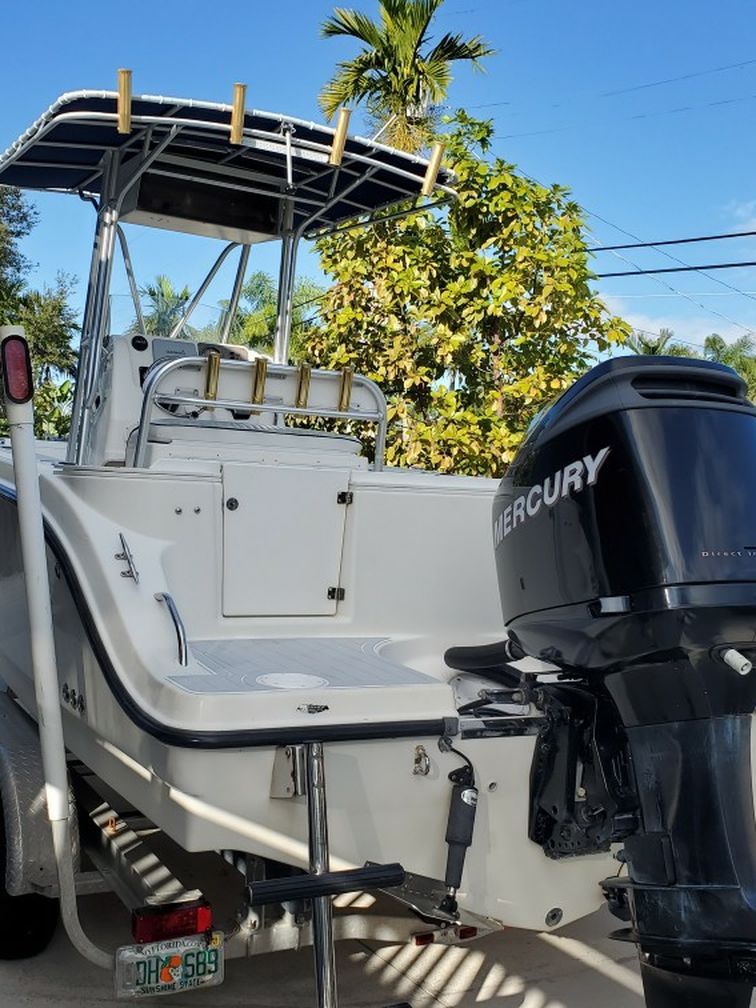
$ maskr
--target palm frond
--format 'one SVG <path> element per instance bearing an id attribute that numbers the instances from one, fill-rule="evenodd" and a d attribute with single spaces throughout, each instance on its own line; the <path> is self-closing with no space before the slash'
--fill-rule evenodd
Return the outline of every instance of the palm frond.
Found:
<path id="1" fill-rule="evenodd" d="M 478 36 L 466 39 L 460 34 L 447 33 L 428 51 L 431 41 L 428 30 L 444 0 L 379 0 L 377 22 L 359 11 L 337 7 L 332 17 L 325 21 L 321 30 L 324 36 L 347 36 L 362 42 L 365 47 L 355 59 L 341 62 L 319 96 L 320 105 L 330 119 L 342 104 L 365 102 L 372 117 L 382 125 L 390 120 L 394 123 L 385 135 L 406 150 L 417 150 L 426 144 L 435 124 L 437 111 L 431 108 L 444 100 L 452 79 L 449 64 L 455 61 L 469 61 L 474 64 L 494 51 Z"/>
<path id="2" fill-rule="evenodd" d="M 495 50 L 488 46 L 479 35 L 465 41 L 460 34 L 446 33 L 425 57 L 425 62 L 434 62 L 440 60 L 448 62 L 462 60 L 471 61 L 476 67 L 481 59 L 494 54 Z"/>
<path id="3" fill-rule="evenodd" d="M 380 48 L 383 40 L 380 28 L 371 18 L 361 12 L 344 8 L 336 8 L 332 16 L 321 25 L 321 35 L 325 37 L 346 36 L 353 37 L 376 49 Z"/>
<path id="4" fill-rule="evenodd" d="M 327 82 L 317 99 L 329 122 L 341 106 L 360 102 L 376 91 L 378 87 L 375 75 L 382 70 L 374 52 L 365 52 L 351 60 L 340 62 L 333 77 Z"/>
<path id="5" fill-rule="evenodd" d="M 426 33 L 433 18 L 444 0 L 413 0 L 410 6 L 405 19 L 406 26 L 415 36 L 417 40 L 417 49 L 424 42 Z"/>

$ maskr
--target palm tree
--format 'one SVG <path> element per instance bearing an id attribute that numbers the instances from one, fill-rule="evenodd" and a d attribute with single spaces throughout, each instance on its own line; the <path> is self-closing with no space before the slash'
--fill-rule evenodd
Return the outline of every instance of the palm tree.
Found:
<path id="1" fill-rule="evenodd" d="M 144 319 L 146 335 L 168 337 L 186 307 L 190 297 L 190 292 L 187 286 L 180 290 L 175 289 L 171 280 L 166 275 L 158 275 L 153 283 L 149 283 L 139 289 L 139 293 L 145 303 Z M 137 322 L 133 322 L 131 329 L 135 329 Z"/>
<path id="2" fill-rule="evenodd" d="M 660 355 L 684 357 L 695 356 L 688 347 L 678 342 L 674 342 L 674 334 L 671 329 L 661 328 L 658 334 L 641 331 L 634 331 L 627 339 L 624 345 L 634 353 L 644 355 Z"/>
<path id="3" fill-rule="evenodd" d="M 705 339 L 704 348 L 704 356 L 709 360 L 716 361 L 732 368 L 746 381 L 748 388 L 748 395 L 751 400 L 756 399 L 756 347 L 753 336 L 749 333 L 742 336 L 731 343 L 727 343 L 719 334 L 713 333 Z"/>
<path id="4" fill-rule="evenodd" d="M 464 61 L 480 67 L 479 61 L 494 51 L 478 35 L 464 40 L 460 34 L 447 33 L 431 48 L 430 24 L 444 0 L 380 0 L 378 21 L 361 12 L 339 7 L 322 25 L 321 32 L 324 37 L 346 36 L 364 43 L 361 52 L 354 58 L 341 62 L 319 97 L 320 104 L 329 121 L 342 105 L 365 103 L 370 119 L 380 130 L 382 139 L 400 149 L 417 152 L 432 138 L 438 115 L 438 107 L 445 97 L 452 79 L 450 66 L 453 62 Z"/>
<path id="5" fill-rule="evenodd" d="M 237 314 L 235 340 L 263 353 L 272 353 L 277 319 L 278 290 L 275 279 L 264 271 L 254 271 L 246 282 L 242 294 L 242 303 Z M 323 287 L 303 276 L 295 282 L 293 293 L 291 345 L 290 350 L 292 359 L 300 360 L 307 350 L 307 328 L 313 323 L 325 292 Z"/>

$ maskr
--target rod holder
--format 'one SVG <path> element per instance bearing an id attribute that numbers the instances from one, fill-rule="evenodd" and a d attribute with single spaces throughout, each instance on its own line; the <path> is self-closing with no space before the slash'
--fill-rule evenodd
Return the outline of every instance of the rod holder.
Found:
<path id="1" fill-rule="evenodd" d="M 339 112 L 339 117 L 336 128 L 329 158 L 329 165 L 336 167 L 340 166 L 342 161 L 348 132 L 351 110 L 347 108 L 341 108 Z"/>
<path id="2" fill-rule="evenodd" d="M 215 401 L 217 397 L 219 383 L 220 365 L 221 359 L 220 354 L 216 351 L 210 351 L 207 356 L 207 367 L 206 380 L 205 399 Z"/>
<path id="3" fill-rule="evenodd" d="M 298 371 L 298 382 L 295 402 L 296 408 L 306 408 L 308 404 L 311 379 L 311 366 L 308 364 L 300 364 Z"/>
<path id="4" fill-rule="evenodd" d="M 436 141 L 433 145 L 430 157 L 424 178 L 421 193 L 425 197 L 429 197 L 432 193 L 438 177 L 440 170 L 445 149 L 445 145 L 441 142 Z"/>
<path id="5" fill-rule="evenodd" d="M 264 401 L 268 362 L 266 358 L 260 357 L 256 359 L 253 386 L 252 402 L 257 405 L 262 404 Z"/>
<path id="6" fill-rule="evenodd" d="M 129 69 L 118 69 L 118 87 L 117 110 L 118 121 L 117 126 L 117 132 L 120 134 L 129 134 L 131 130 L 132 77 L 132 71 Z"/>
<path id="7" fill-rule="evenodd" d="M 341 372 L 340 386 L 339 391 L 338 408 L 340 412 L 346 412 L 350 409 L 354 371 L 353 367 L 345 367 Z"/>
<path id="8" fill-rule="evenodd" d="M 234 83 L 230 131 L 230 142 L 235 145 L 242 144 L 244 121 L 246 95 L 247 85 L 242 83 Z"/>

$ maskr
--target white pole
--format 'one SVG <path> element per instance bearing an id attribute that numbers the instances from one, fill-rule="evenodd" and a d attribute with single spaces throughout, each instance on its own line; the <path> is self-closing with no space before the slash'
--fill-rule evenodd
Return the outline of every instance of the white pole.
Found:
<path id="1" fill-rule="evenodd" d="M 29 620 L 32 663 L 48 814 L 51 826 L 58 871 L 62 918 L 70 939 L 80 953 L 100 967 L 113 968 L 113 956 L 92 944 L 82 930 L 77 911 L 69 817 L 68 778 L 60 700 L 38 470 L 34 439 L 33 402 L 15 403 L 5 396 L 5 411 L 9 423 L 16 488 L 18 518 Z M 23 327 L 0 325 L 0 341 L 11 335 L 25 338 Z"/>

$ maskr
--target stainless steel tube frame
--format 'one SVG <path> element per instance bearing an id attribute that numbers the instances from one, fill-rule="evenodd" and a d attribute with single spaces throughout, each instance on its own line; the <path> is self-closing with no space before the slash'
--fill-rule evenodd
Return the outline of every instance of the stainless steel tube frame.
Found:
<path id="1" fill-rule="evenodd" d="M 165 604 L 174 626 L 177 640 L 177 658 L 179 665 L 186 667 L 188 664 L 188 648 L 186 630 L 174 600 L 170 594 L 161 592 L 154 595 L 157 601 Z"/>
<path id="2" fill-rule="evenodd" d="M 192 365 L 204 368 L 207 362 L 206 357 L 184 357 L 171 359 L 155 367 L 145 382 L 133 464 L 137 469 L 145 466 L 150 423 L 157 398 L 167 403 L 194 407 L 224 408 L 237 411 L 255 409 L 299 416 L 307 416 L 339 419 L 376 424 L 375 470 L 380 471 L 384 467 L 387 420 L 387 408 L 385 399 L 379 387 L 369 379 L 359 375 L 354 376 L 354 386 L 368 390 L 375 402 L 375 410 L 367 411 L 329 409 L 324 407 L 299 407 L 278 402 L 255 404 L 245 400 L 219 399 L 210 400 L 200 397 L 160 392 L 160 385 L 164 378 L 175 370 Z M 231 360 L 220 360 L 221 369 L 245 368 L 251 371 L 255 366 L 254 362 Z M 296 370 L 287 365 L 270 365 L 268 374 L 284 373 Z M 339 376 L 338 372 L 319 371 L 314 374 Z M 191 426 L 191 420 L 187 420 L 187 426 Z"/>
<path id="3" fill-rule="evenodd" d="M 308 786 L 307 801 L 310 863 L 310 874 L 319 875 L 329 871 L 329 850 L 325 772 L 323 744 L 319 742 L 308 743 L 306 757 Z M 322 896 L 312 899 L 313 931 L 313 946 L 316 988 L 318 1008 L 337 1008 L 335 957 L 332 902 L 330 896 Z"/>

